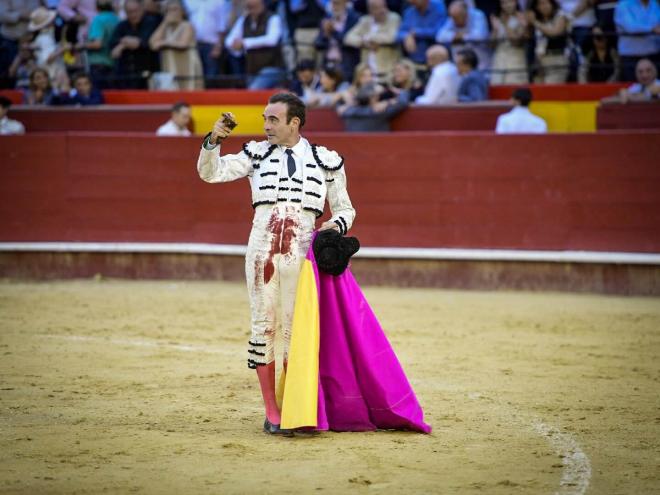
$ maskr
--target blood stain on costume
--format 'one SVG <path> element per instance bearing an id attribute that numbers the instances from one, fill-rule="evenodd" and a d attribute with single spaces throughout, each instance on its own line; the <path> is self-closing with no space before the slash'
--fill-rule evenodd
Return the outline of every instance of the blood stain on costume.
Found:
<path id="1" fill-rule="evenodd" d="M 281 255 L 287 255 L 291 253 L 291 246 L 293 242 L 296 237 L 296 230 L 298 226 L 298 222 L 296 218 L 287 216 L 284 220 L 281 251 Z"/>
<path id="2" fill-rule="evenodd" d="M 280 252 L 281 247 L 282 231 L 284 220 L 278 217 L 278 210 L 274 209 L 267 226 L 267 231 L 272 235 L 270 248 L 264 266 L 264 284 L 268 284 L 274 274 L 275 270 L 273 260 L 274 256 Z"/>

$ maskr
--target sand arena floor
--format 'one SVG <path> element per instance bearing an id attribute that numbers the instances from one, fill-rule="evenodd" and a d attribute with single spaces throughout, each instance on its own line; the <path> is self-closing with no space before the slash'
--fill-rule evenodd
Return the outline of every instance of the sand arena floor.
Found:
<path id="1" fill-rule="evenodd" d="M 405 432 L 325 433 L 314 437 L 272 438 L 261 432 L 263 414 L 255 375 L 245 364 L 248 317 L 246 290 L 241 283 L 92 281 L 26 283 L 0 282 L 0 493 L 41 493 L 330 493 L 641 494 L 660 493 L 660 299 L 541 293 L 497 293 L 371 288 L 364 291 L 385 328 L 435 431 L 429 436 Z"/>

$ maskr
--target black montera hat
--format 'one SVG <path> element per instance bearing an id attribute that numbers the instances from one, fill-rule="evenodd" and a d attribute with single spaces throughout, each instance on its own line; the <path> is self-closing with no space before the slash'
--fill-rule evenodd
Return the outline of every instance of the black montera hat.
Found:
<path id="1" fill-rule="evenodd" d="M 313 250 L 318 269 L 325 273 L 333 275 L 341 275 L 347 267 L 350 259 L 360 248 L 360 244 L 357 238 L 353 237 L 343 237 L 340 233 L 333 229 L 328 229 L 318 233 L 313 243 Z"/>

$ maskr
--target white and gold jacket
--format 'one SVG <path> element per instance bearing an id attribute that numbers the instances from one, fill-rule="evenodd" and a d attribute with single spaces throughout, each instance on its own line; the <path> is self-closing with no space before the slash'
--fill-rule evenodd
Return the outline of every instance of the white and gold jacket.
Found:
<path id="1" fill-rule="evenodd" d="M 340 233 L 345 234 L 351 227 L 356 214 L 347 191 L 343 158 L 337 153 L 322 146 L 310 144 L 303 158 L 302 180 L 293 178 L 301 194 L 294 198 L 287 199 L 287 188 L 283 186 L 279 176 L 284 148 L 270 144 L 266 141 L 251 141 L 243 145 L 243 150 L 237 154 L 220 155 L 220 146 L 211 148 L 208 144 L 209 133 L 204 140 L 197 163 L 197 168 L 200 178 L 209 183 L 226 182 L 248 177 L 251 185 L 253 208 L 265 204 L 275 204 L 280 200 L 300 202 L 303 209 L 314 212 L 319 218 L 323 213 L 327 197 L 332 216 L 330 220 L 338 225 Z"/>

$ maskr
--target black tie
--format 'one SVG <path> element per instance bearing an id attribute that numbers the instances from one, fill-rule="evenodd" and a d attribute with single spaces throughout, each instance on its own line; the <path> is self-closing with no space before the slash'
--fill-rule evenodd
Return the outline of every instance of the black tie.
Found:
<path id="1" fill-rule="evenodd" d="M 292 155 L 293 153 L 292 149 L 288 148 L 285 152 L 288 156 L 287 160 L 288 172 L 289 177 L 292 177 L 294 174 L 296 169 L 295 160 Z"/>

